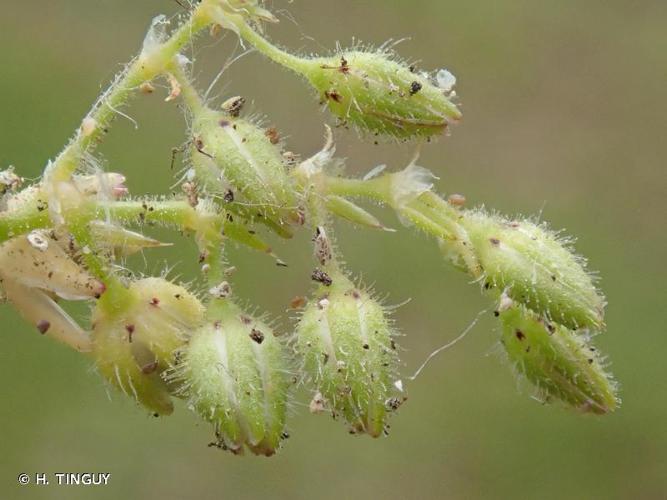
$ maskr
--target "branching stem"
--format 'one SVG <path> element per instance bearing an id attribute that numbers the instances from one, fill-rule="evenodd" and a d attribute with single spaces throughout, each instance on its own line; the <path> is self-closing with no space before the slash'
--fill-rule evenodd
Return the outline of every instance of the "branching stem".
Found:
<path id="1" fill-rule="evenodd" d="M 193 40 L 195 35 L 210 24 L 211 20 L 207 13 L 208 2 L 202 2 L 187 19 L 168 39 L 148 53 L 144 51 L 132 61 L 124 72 L 118 76 L 108 89 L 102 94 L 92 109 L 83 120 L 82 124 L 69 143 L 56 159 L 46 167 L 45 176 L 55 181 L 67 181 L 78 167 L 84 153 L 92 149 L 107 131 L 119 109 L 142 83 L 147 82 L 164 72 L 165 68 L 185 45 Z"/>

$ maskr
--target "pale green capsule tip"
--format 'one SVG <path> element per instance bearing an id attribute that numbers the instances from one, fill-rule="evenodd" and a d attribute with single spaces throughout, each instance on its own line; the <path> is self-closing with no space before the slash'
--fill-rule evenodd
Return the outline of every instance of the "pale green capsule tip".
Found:
<path id="1" fill-rule="evenodd" d="M 443 89 L 432 78 L 399 61 L 391 53 L 380 51 L 349 50 L 337 56 L 301 60 L 299 67 L 318 92 L 324 105 L 340 120 L 372 134 L 389 136 L 398 139 L 409 139 L 415 137 L 430 137 L 443 133 L 449 125 L 461 119 L 462 115 L 459 109 L 451 100 L 451 88 Z"/>
<path id="2" fill-rule="evenodd" d="M 584 333 L 573 331 L 559 324 L 544 320 L 520 305 L 511 305 L 505 310 L 499 311 L 503 329 L 501 340 L 509 359 L 518 373 L 526 377 L 537 389 L 540 396 L 547 401 L 551 399 L 557 399 L 569 406 L 585 413 L 604 414 L 614 411 L 619 405 L 616 383 L 604 369 L 602 357 Z"/>

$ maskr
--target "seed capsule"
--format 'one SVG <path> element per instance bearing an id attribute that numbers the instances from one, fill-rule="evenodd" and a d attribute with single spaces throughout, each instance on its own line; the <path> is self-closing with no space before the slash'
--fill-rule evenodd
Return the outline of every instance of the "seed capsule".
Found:
<path id="1" fill-rule="evenodd" d="M 353 50 L 334 57 L 306 59 L 302 60 L 299 69 L 315 88 L 330 111 L 344 123 L 349 123 L 366 132 L 385 135 L 400 139 L 409 139 L 415 137 L 429 137 L 440 134 L 451 124 L 461 119 L 461 113 L 444 92 L 426 75 L 412 71 L 409 67 L 393 58 L 392 54 L 380 51 L 374 52 Z"/>
<path id="2" fill-rule="evenodd" d="M 287 174 L 286 165 L 280 145 L 274 144 L 266 134 L 265 130 L 249 121 L 238 117 L 236 112 L 218 112 L 206 109 L 196 116 L 193 128 L 195 137 L 192 159 L 198 179 L 209 192 L 216 193 L 227 198 L 231 188 L 232 200 L 248 205 L 267 216 L 286 222 L 295 223 L 303 223 L 298 209 L 296 192 L 292 183 Z"/>
<path id="3" fill-rule="evenodd" d="M 391 379 L 397 360 L 391 329 L 382 306 L 370 297 L 368 293 L 357 288 L 342 273 L 334 273 L 329 286 L 321 286 L 316 296 L 305 309 L 297 330 L 297 349 L 304 362 L 304 371 L 312 381 L 319 403 L 310 406 L 330 410 L 334 417 L 341 415 L 350 426 L 351 432 L 366 433 L 377 438 L 385 429 L 389 410 L 385 404 L 390 398 Z"/>
<path id="4" fill-rule="evenodd" d="M 241 454 L 245 445 L 255 454 L 269 456 L 275 453 L 285 435 L 285 424 L 287 408 L 287 398 L 290 382 L 289 370 L 282 344 L 267 325 L 245 314 L 238 307 L 227 301 L 217 301 L 218 306 L 209 310 L 209 318 L 214 318 L 195 333 L 189 344 L 183 351 L 182 362 L 174 372 L 173 378 L 182 383 L 181 391 L 188 399 L 190 405 L 201 417 L 215 425 L 217 441 L 216 446 Z"/>
<path id="5" fill-rule="evenodd" d="M 466 211 L 459 221 L 466 230 L 475 254 L 485 274 L 484 286 L 505 290 L 509 297 L 551 320 L 556 321 L 571 329 L 590 327 L 598 329 L 603 325 L 604 298 L 600 295 L 582 264 L 582 260 L 576 256 L 551 232 L 542 227 L 527 221 L 510 221 L 478 211 Z"/>
<path id="6" fill-rule="evenodd" d="M 93 355 L 99 372 L 115 386 L 150 410 L 159 414 L 170 414 L 173 410 L 168 383 L 163 380 L 162 375 L 173 363 L 173 356 L 176 350 L 181 348 L 203 319 L 203 307 L 197 299 L 184 288 L 160 278 L 147 278 L 131 283 L 123 302 L 104 309 L 99 303 L 92 316 Z"/>
<path id="7" fill-rule="evenodd" d="M 556 323 L 550 323 L 540 318 L 520 305 L 514 305 L 499 313 L 503 327 L 502 342 L 510 361 L 518 372 L 523 375 L 534 385 L 545 399 L 555 398 L 580 411 L 598 414 L 604 414 L 615 410 L 619 403 L 616 384 L 604 370 L 598 352 L 584 336 Z"/>
<path id="8" fill-rule="evenodd" d="M 19 236 L 5 242 L 0 247 L 0 278 L 11 280 L 30 288 L 36 288 L 52 292 L 67 300 L 83 300 L 101 295 L 105 289 L 104 284 L 92 276 L 72 259 L 61 246 L 62 241 L 57 240 L 48 230 L 35 230 L 25 235 Z"/>

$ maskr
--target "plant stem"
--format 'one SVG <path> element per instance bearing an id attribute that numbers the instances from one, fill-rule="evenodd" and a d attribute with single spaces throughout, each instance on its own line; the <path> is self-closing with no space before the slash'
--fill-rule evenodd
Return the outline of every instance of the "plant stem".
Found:
<path id="1" fill-rule="evenodd" d="M 132 93 L 143 83 L 151 80 L 163 72 L 166 67 L 186 43 L 190 42 L 196 34 L 212 22 L 207 12 L 210 2 L 202 2 L 192 13 L 185 22 L 178 27 L 167 40 L 149 50 L 144 49 L 114 81 L 108 89 L 103 93 L 83 120 L 75 135 L 55 160 L 47 165 L 44 174 L 45 183 L 49 185 L 69 181 L 78 167 L 84 154 L 94 148 L 108 129 L 119 109 L 129 98 Z M 93 250 L 94 242 L 88 226 L 89 220 L 80 211 L 70 211 L 65 222 L 79 245 L 83 250 L 82 258 L 91 272 L 103 280 L 108 289 L 100 300 L 100 306 L 117 307 L 124 302 L 123 295 L 127 293 L 120 281 L 106 270 L 106 266 Z M 23 226 L 45 222 L 42 217 L 25 219 Z M 0 231 L 0 237 L 9 235 L 11 231 L 4 231 L 4 226 Z"/>
<path id="2" fill-rule="evenodd" d="M 49 215 L 47 210 L 41 210 L 34 209 L 22 211 L 20 213 L 0 212 L 0 243 L 18 235 L 27 233 L 35 229 L 48 227 L 51 223 Z"/>
<path id="3" fill-rule="evenodd" d="M 108 216 L 123 223 L 157 222 L 174 225 L 185 230 L 197 230 L 199 214 L 186 201 L 176 200 L 168 201 L 129 201 L 99 202 L 94 204 L 88 214 L 91 220 L 95 218 L 103 218 Z"/>
<path id="4" fill-rule="evenodd" d="M 408 220 L 421 230 L 439 239 L 444 239 L 454 243 L 454 245 L 472 276 L 478 279 L 482 274 L 482 270 L 475 256 L 471 250 L 472 246 L 469 241 L 467 233 L 458 221 L 466 216 L 465 212 L 455 208 L 432 191 L 427 191 L 405 204 L 397 204 L 392 195 L 392 184 L 395 174 L 387 174 L 368 180 L 326 176 L 325 185 L 329 193 L 349 197 L 365 197 L 388 205 L 394 209 L 399 215 Z"/>
<path id="5" fill-rule="evenodd" d="M 200 115 L 205 112 L 207 108 L 202 98 L 181 66 L 178 63 L 174 62 L 168 67 L 168 72 L 176 79 L 181 88 L 181 96 L 193 115 Z"/>
<path id="6" fill-rule="evenodd" d="M 206 11 L 207 2 L 203 2 L 195 9 L 187 20 L 162 44 L 148 53 L 143 52 L 131 62 L 125 71 L 117 77 L 111 85 L 99 98 L 94 106 L 84 119 L 81 126 L 69 143 L 56 159 L 47 166 L 44 175 L 55 181 L 67 181 L 78 167 L 83 154 L 93 148 L 107 130 L 118 110 L 141 84 L 151 80 L 163 72 L 166 66 L 186 43 L 190 42 L 195 35 L 211 23 Z"/>
<path id="7" fill-rule="evenodd" d="M 198 212 L 185 201 L 175 200 L 171 201 L 147 202 L 135 201 L 96 203 L 90 219 L 107 215 L 124 223 L 155 222 L 172 224 L 182 229 L 196 232 L 197 243 L 204 257 L 204 263 L 208 265 L 207 279 L 210 284 L 217 285 L 224 279 L 224 262 L 222 254 L 224 217 L 217 213 L 203 214 Z"/>
<path id="8" fill-rule="evenodd" d="M 152 221 L 174 225 L 183 230 L 190 230 L 196 233 L 197 243 L 204 258 L 204 263 L 208 265 L 207 279 L 210 284 L 215 285 L 219 284 L 224 278 L 224 261 L 222 256 L 224 216 L 216 213 L 203 214 L 198 212 L 185 201 L 173 200 L 175 201 L 145 202 L 134 201 L 102 203 L 95 206 L 95 216 L 100 217 L 106 214 L 125 223 L 152 222 Z"/>
<path id="9" fill-rule="evenodd" d="M 391 175 L 389 174 L 368 180 L 364 180 L 351 178 L 326 176 L 326 186 L 329 193 L 349 197 L 364 197 L 387 204 L 392 205 L 391 194 Z"/>
<path id="10" fill-rule="evenodd" d="M 230 16 L 229 20 L 234 23 L 240 36 L 246 41 L 252 45 L 260 52 L 273 61 L 300 74 L 306 73 L 309 68 L 309 60 L 294 55 L 276 46 L 262 36 L 256 31 L 241 17 L 235 18 Z"/>
<path id="11" fill-rule="evenodd" d="M 123 223 L 137 224 L 141 222 L 157 222 L 174 225 L 184 230 L 191 230 L 196 231 L 201 229 L 201 220 L 206 217 L 200 214 L 185 201 L 177 200 L 168 201 L 101 201 L 93 202 L 86 206 L 79 207 L 76 213 L 71 210 L 68 219 L 75 218 L 77 224 L 87 224 L 92 220 L 110 217 Z M 19 235 L 24 234 L 34 229 L 49 228 L 52 223 L 46 210 L 31 209 L 20 213 L 0 212 L 0 243 Z M 212 218 L 221 216 L 210 214 Z"/>

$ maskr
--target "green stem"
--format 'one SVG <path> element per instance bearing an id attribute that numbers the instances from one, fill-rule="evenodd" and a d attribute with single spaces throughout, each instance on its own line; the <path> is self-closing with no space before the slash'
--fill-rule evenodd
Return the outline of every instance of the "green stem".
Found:
<path id="1" fill-rule="evenodd" d="M 21 213 L 0 212 L 0 243 L 18 235 L 27 233 L 35 229 L 48 227 L 51 223 L 49 215 L 47 210 L 40 210 L 34 209 L 19 212 Z"/>
<path id="2" fill-rule="evenodd" d="M 275 62 L 298 73 L 303 74 L 307 72 L 310 66 L 308 59 L 301 58 L 281 49 L 270 42 L 251 27 L 245 21 L 242 17 L 235 18 L 234 16 L 230 16 L 229 20 L 234 23 L 240 36 L 246 41 L 252 45 L 260 52 Z"/>
<path id="3" fill-rule="evenodd" d="M 199 246 L 206 255 L 205 262 L 209 265 L 210 269 L 208 274 L 209 282 L 217 284 L 221 281 L 224 271 L 221 253 L 222 245 L 222 231 L 223 217 L 217 214 L 200 214 L 185 201 L 172 200 L 155 202 L 145 201 L 132 201 L 98 202 L 85 212 L 84 218 L 88 221 L 98 218 L 110 217 L 126 224 L 137 224 L 149 222 L 157 222 L 171 224 L 182 229 L 196 232 Z M 115 303 L 123 298 L 120 296 L 125 291 L 112 284 L 101 298 L 107 302 L 100 304 L 102 308 L 106 303 L 110 307 L 116 307 Z M 85 238 L 87 234 L 80 235 Z"/>
<path id="4" fill-rule="evenodd" d="M 175 225 L 183 230 L 187 230 L 196 232 L 197 243 L 204 257 L 204 262 L 209 267 L 207 275 L 209 284 L 218 285 L 224 278 L 224 262 L 222 253 L 224 216 L 219 214 L 203 214 L 199 213 L 185 201 L 176 201 L 146 202 L 131 201 L 99 203 L 95 205 L 94 217 L 104 217 L 107 213 L 114 219 L 126 223 L 157 222 Z"/>
<path id="5" fill-rule="evenodd" d="M 391 191 L 391 174 L 367 180 L 356 179 L 352 178 L 336 177 L 327 176 L 325 184 L 329 193 L 347 197 L 361 197 L 368 198 L 392 206 Z"/>
<path id="6" fill-rule="evenodd" d="M 415 199 L 403 205 L 397 205 L 392 195 L 393 174 L 388 174 L 369 180 L 365 180 L 337 177 L 326 177 L 325 185 L 329 193 L 347 197 L 365 197 L 389 205 L 400 215 L 425 232 L 439 239 L 445 239 L 453 242 L 470 273 L 476 278 L 480 277 L 483 272 L 474 254 L 466 231 L 459 222 L 465 216 L 464 212 L 455 208 L 436 194 L 431 191 L 424 192 Z"/>
<path id="7" fill-rule="evenodd" d="M 297 177 L 297 181 L 308 210 L 307 222 L 314 236 L 315 256 L 324 271 L 330 276 L 337 276 L 342 274 L 333 243 L 333 229 L 327 218 L 327 210 L 325 201 L 327 192 L 326 176 L 322 173 L 309 177 Z"/>
<path id="8" fill-rule="evenodd" d="M 210 2 L 204 2 L 197 7 L 186 21 L 173 32 L 170 38 L 148 52 L 145 50 L 131 62 L 125 72 L 118 76 L 107 91 L 102 94 L 92 109 L 84 119 L 76 134 L 56 159 L 47 166 L 44 173 L 45 180 L 49 183 L 68 181 L 77 169 L 84 154 L 93 148 L 107 131 L 118 110 L 141 84 L 151 80 L 161 73 L 186 43 L 192 40 L 196 34 L 212 22 L 208 13 Z M 117 308 L 126 301 L 127 292 L 118 278 L 109 273 L 105 264 L 93 251 L 95 243 L 88 226 L 90 219 L 82 211 L 71 211 L 66 220 L 66 224 L 79 245 L 83 249 L 82 258 L 89 270 L 105 283 L 107 290 L 100 300 L 100 306 Z M 43 216 L 26 218 L 20 224 L 24 230 L 34 224 L 46 224 L 47 220 Z M 0 224 L 0 237 L 9 237 L 14 226 L 9 219 L 7 224 Z"/>
<path id="9" fill-rule="evenodd" d="M 78 167 L 83 154 L 93 148 L 107 130 L 119 109 L 142 83 L 149 81 L 161 74 L 177 53 L 199 32 L 211 23 L 204 7 L 209 5 L 205 2 L 194 10 L 191 16 L 163 43 L 148 54 L 142 53 L 131 62 L 125 72 L 117 77 L 108 90 L 102 94 L 93 108 L 82 121 L 82 125 L 66 147 L 54 161 L 47 166 L 44 174 L 54 181 L 67 181 Z"/>
<path id="10" fill-rule="evenodd" d="M 89 226 L 90 218 L 86 217 L 85 211 L 78 210 L 67 213 L 67 229 L 79 246 L 81 258 L 89 272 L 90 272 L 104 283 L 106 287 L 106 291 L 101 296 L 98 302 L 99 307 L 109 310 L 122 308 L 128 301 L 128 292 L 118 277 L 111 273 L 106 262 L 97 254 L 97 246 Z"/>
<path id="11" fill-rule="evenodd" d="M 176 62 L 169 66 L 168 70 L 177 81 L 181 88 L 181 96 L 193 115 L 197 116 L 202 114 L 208 109 L 199 93 L 193 85 L 190 79 Z"/>
<path id="12" fill-rule="evenodd" d="M 198 234 L 198 244 L 204 256 L 204 263 L 209 267 L 206 274 L 209 285 L 216 286 L 223 282 L 225 278 L 225 265 L 223 251 L 223 242 L 222 227 L 223 225 L 221 221 L 209 221 L 209 225 Z"/>
<path id="13" fill-rule="evenodd" d="M 217 227 L 223 223 L 221 216 L 212 214 L 208 217 L 200 215 L 185 201 L 173 200 L 152 202 L 146 201 L 99 201 L 70 210 L 66 217 L 68 229 L 82 250 L 81 257 L 89 271 L 104 282 L 107 288 L 100 300 L 100 307 L 119 308 L 126 302 L 127 291 L 118 278 L 108 272 L 107 266 L 95 253 L 95 241 L 89 230 L 89 224 L 92 220 L 110 218 L 126 224 L 139 224 L 143 222 L 159 222 L 174 225 L 183 230 L 197 231 L 209 240 L 219 233 Z M 52 223 L 47 211 L 34 208 L 18 214 L 5 212 L 0 214 L 0 242 L 35 229 L 52 227 Z M 219 274 L 217 267 L 213 266 L 215 274 Z"/>
<path id="14" fill-rule="evenodd" d="M 97 219 L 104 219 L 108 216 L 125 224 L 138 224 L 142 222 L 156 222 L 174 225 L 181 229 L 196 231 L 200 229 L 202 216 L 185 201 L 177 200 L 165 201 L 99 201 L 78 208 L 76 212 L 70 211 L 68 218 L 69 223 L 75 225 L 86 225 L 91 221 Z M 0 213 L 0 243 L 16 236 L 30 232 L 31 230 L 51 227 L 52 223 L 46 210 L 31 209 L 20 213 L 14 213 L 4 212 Z"/>
<path id="15" fill-rule="evenodd" d="M 199 213 L 185 201 L 175 200 L 169 201 L 127 201 L 99 202 L 95 203 L 88 215 L 91 220 L 95 218 L 104 218 L 107 214 L 113 219 L 126 224 L 136 224 L 144 222 L 157 222 L 174 225 L 184 230 L 197 230 L 199 225 Z"/>
<path id="16" fill-rule="evenodd" d="M 219 214 L 203 214 L 199 213 L 185 201 L 173 200 L 174 201 L 144 202 L 135 201 L 105 202 L 97 203 L 89 215 L 90 219 L 104 217 L 108 214 L 111 218 L 127 224 L 146 222 L 157 222 L 175 225 L 183 230 L 187 230 L 196 232 L 197 243 L 204 257 L 204 263 L 209 265 L 207 276 L 209 284 L 218 285 L 224 278 L 224 262 L 222 253 L 224 216 Z"/>

